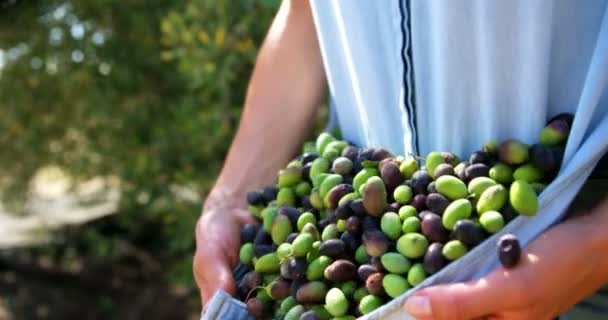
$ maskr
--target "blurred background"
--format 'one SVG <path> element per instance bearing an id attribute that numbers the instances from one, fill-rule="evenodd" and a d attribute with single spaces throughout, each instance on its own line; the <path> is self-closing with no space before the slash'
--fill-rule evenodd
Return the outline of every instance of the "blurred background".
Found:
<path id="1" fill-rule="evenodd" d="M 188 1 L 126 0 L 73 1 L 65 0 L 0 0 L 0 319 L 198 319 L 200 315 L 197 293 L 191 273 L 191 256 L 194 248 L 193 229 L 205 195 L 214 181 L 237 125 L 247 83 L 258 49 L 280 0 L 208 0 Z"/>

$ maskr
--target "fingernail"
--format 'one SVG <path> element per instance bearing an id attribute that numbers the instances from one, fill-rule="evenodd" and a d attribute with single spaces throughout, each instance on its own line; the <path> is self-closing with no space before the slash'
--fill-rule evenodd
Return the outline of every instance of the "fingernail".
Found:
<path id="1" fill-rule="evenodd" d="M 432 312 L 430 302 L 428 298 L 424 296 L 413 296 L 406 300 L 406 302 L 404 306 L 407 312 L 415 316 L 428 317 L 432 316 Z"/>

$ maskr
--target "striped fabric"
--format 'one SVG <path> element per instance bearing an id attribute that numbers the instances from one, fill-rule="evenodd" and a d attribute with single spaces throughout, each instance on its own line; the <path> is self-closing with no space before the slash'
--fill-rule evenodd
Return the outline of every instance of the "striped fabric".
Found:
<path id="1" fill-rule="evenodd" d="M 507 227 L 528 242 L 561 218 L 595 164 L 606 150 L 608 121 L 608 1 L 540 0 L 489 1 L 479 0 L 445 1 L 435 0 L 359 1 L 313 0 L 313 11 L 330 90 L 331 105 L 345 138 L 361 146 L 381 146 L 401 154 L 425 154 L 434 150 L 451 151 L 463 156 L 475 151 L 487 140 L 513 137 L 528 142 L 536 141 L 538 133 L 550 116 L 567 111 L 577 114 L 566 152 L 562 176 L 543 195 L 544 210 L 534 219 L 518 220 Z M 429 280 L 425 285 L 480 277 L 497 266 L 492 239 Z M 608 317 L 608 298 L 591 297 L 560 318 L 565 319 L 586 319 Z M 399 306 L 404 295 L 369 318 L 403 318 Z M 597 148 L 583 148 L 586 143 Z"/>

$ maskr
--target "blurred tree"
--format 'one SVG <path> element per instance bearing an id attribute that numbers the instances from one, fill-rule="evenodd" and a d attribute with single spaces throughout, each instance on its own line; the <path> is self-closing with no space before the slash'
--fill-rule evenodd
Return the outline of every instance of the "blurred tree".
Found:
<path id="1" fill-rule="evenodd" d="M 254 1 L 207 0 L 195 1 L 125 0 L 79 1 L 60 0 L 32 1 L 7 0 L 0 2 L 0 169 L 0 192 L 5 199 L 22 200 L 27 193 L 29 181 L 39 168 L 50 165 L 59 166 L 77 180 L 101 176 L 119 177 L 121 194 L 120 213 L 112 222 L 112 227 L 86 227 L 77 233 L 78 244 L 71 243 L 83 254 L 104 255 L 111 259 L 117 255 L 116 240 L 127 241 L 153 252 L 169 264 L 173 277 L 191 285 L 190 257 L 193 247 L 192 229 L 199 212 L 201 198 L 211 185 L 236 127 L 250 71 L 259 45 L 278 5 L 278 0 Z"/>

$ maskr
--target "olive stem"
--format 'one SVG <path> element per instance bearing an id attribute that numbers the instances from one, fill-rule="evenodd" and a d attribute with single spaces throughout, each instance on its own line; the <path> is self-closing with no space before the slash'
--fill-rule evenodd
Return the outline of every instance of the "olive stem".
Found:
<path id="1" fill-rule="evenodd" d="M 250 297 L 252 293 L 259 289 L 263 289 L 266 288 L 262 286 L 258 286 L 253 288 L 252 288 L 247 295 L 245 301 L 249 300 Z"/>
<path id="2" fill-rule="evenodd" d="M 417 160 L 425 162 L 427 160 L 424 158 L 419 156 L 412 153 L 408 153 L 409 156 Z"/>

